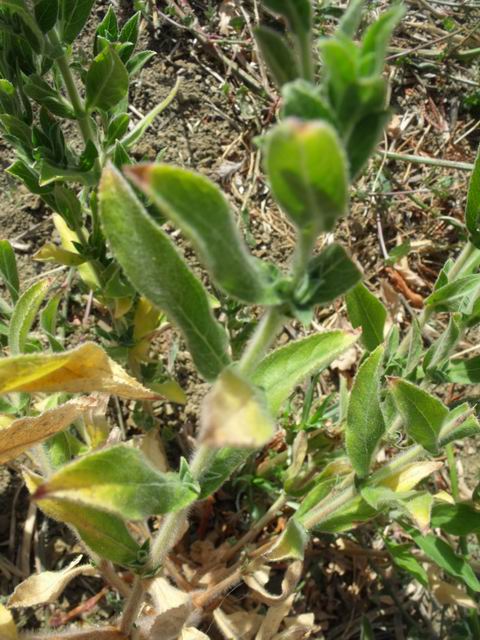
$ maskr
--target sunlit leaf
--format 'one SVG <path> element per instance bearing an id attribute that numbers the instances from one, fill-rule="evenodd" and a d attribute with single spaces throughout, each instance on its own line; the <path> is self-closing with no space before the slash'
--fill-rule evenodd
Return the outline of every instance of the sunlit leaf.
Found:
<path id="1" fill-rule="evenodd" d="M 72 350 L 60 353 L 23 355 L 0 359 L 0 394 L 16 391 L 37 392 L 48 392 L 63 391 L 73 393 L 87 393 L 95 391 L 110 393 L 133 399 L 157 399 L 158 395 L 142 386 L 139 382 L 127 374 L 122 367 L 109 358 L 102 348 L 93 343 L 86 343 Z"/>
<path id="2" fill-rule="evenodd" d="M 236 447 L 257 448 L 264 445 L 273 437 L 275 430 L 275 424 L 266 406 L 266 401 L 258 389 L 233 369 L 226 369 L 221 374 L 210 392 L 205 399 L 202 406 L 200 438 L 201 442 L 209 446 L 217 448 L 228 447 Z"/>
<path id="3" fill-rule="evenodd" d="M 96 406 L 97 400 L 91 397 L 74 399 L 62 405 L 44 412 L 38 416 L 18 418 L 7 426 L 0 429 L 0 463 L 4 463 L 16 457 L 34 445 L 65 429 L 88 410 Z"/>
<path id="4" fill-rule="evenodd" d="M 38 311 L 46 295 L 51 283 L 49 280 L 43 280 L 33 285 L 20 296 L 15 306 L 10 320 L 8 342 L 10 350 L 13 355 L 19 354 L 24 351 L 29 333 L 34 322 Z"/>
<path id="5" fill-rule="evenodd" d="M 264 389 L 271 412 L 277 414 L 282 404 L 300 383 L 311 374 L 319 372 L 325 368 L 356 342 L 358 335 L 338 330 L 334 330 L 310 336 L 306 338 L 292 342 L 270 353 L 257 367 L 252 378 L 253 382 Z"/>
<path id="6" fill-rule="evenodd" d="M 97 509 L 101 509 L 118 516 L 138 520 L 151 515 L 177 511 L 185 507 L 198 497 L 199 487 L 174 473 L 162 473 L 155 470 L 139 450 L 121 444 L 86 455 L 61 468 L 39 487 L 33 497 L 41 504 L 45 500 L 57 503 L 63 501 Z"/>

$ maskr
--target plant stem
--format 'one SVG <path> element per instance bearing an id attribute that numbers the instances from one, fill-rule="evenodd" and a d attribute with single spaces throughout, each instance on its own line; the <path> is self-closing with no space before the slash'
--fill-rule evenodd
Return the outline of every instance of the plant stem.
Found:
<path id="1" fill-rule="evenodd" d="M 434 158 L 410 154 L 405 154 L 388 151 L 378 151 L 378 154 L 390 159 L 413 163 L 416 164 L 422 164 L 450 168 L 467 171 L 472 171 L 474 167 L 474 164 Z"/>
<path id="2" fill-rule="evenodd" d="M 270 307 L 259 322 L 255 331 L 245 350 L 239 363 L 239 368 L 244 374 L 248 374 L 252 373 L 269 348 L 276 337 L 279 329 L 283 321 L 284 317 L 278 307 Z"/>
<path id="3" fill-rule="evenodd" d="M 96 137 L 88 114 L 85 109 L 84 103 L 78 91 L 76 83 L 70 68 L 67 56 L 64 53 L 55 59 L 61 74 L 70 100 L 76 116 L 79 128 L 85 143 L 89 141 L 96 145 Z M 50 42 L 54 48 L 61 48 L 62 44 L 54 28 L 48 35 Z"/>
<path id="4" fill-rule="evenodd" d="M 139 576 L 135 576 L 131 592 L 124 609 L 120 626 L 120 631 L 128 636 L 138 616 L 145 597 L 145 589 L 142 580 Z"/>

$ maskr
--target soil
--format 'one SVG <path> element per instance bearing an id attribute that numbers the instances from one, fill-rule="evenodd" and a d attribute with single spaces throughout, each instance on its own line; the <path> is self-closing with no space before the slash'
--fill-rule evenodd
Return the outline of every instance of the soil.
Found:
<path id="1" fill-rule="evenodd" d="M 161 19 L 157 29 L 144 29 L 141 46 L 158 52 L 133 85 L 130 99 L 137 115 L 146 113 L 167 95 L 179 76 L 183 81 L 176 101 L 159 117 L 135 151 L 136 161 L 160 160 L 201 171 L 220 185 L 236 209 L 249 245 L 257 256 L 286 265 L 295 242 L 292 228 L 269 197 L 254 141 L 272 121 L 277 104 L 249 89 L 184 26 L 179 28 Z M 350 216 L 340 224 L 337 235 L 368 275 L 367 285 L 382 297 L 393 317 L 405 325 L 409 322 L 412 300 L 385 269 L 382 242 L 388 251 L 409 239 L 412 246 L 407 258 L 396 265 L 409 291 L 426 298 L 447 256 L 455 253 L 463 241 L 454 220 L 462 221 L 468 173 L 394 161 L 377 156 L 354 189 Z M 472 128 L 479 114 L 471 110 L 479 93 L 477 61 L 466 63 L 452 56 L 439 60 L 413 52 L 390 63 L 393 117 L 385 139 L 389 150 L 472 163 L 480 140 L 480 128 Z M 344 555 L 336 542 L 326 536 L 314 542 L 301 601 L 296 612 L 315 611 L 317 623 L 329 640 L 358 638 L 358 619 L 369 607 L 369 599 L 383 614 L 387 626 L 375 638 L 393 638 L 400 623 L 395 593 L 386 595 L 377 574 L 386 570 L 368 564 L 366 557 Z M 31 257 L 54 234 L 47 209 L 4 171 L 11 159 L 10 149 L 0 147 L 0 236 L 14 241 L 23 285 L 48 268 Z M 180 345 L 173 373 L 188 392 L 189 402 L 184 408 L 167 403 L 157 409 L 157 418 L 170 433 L 181 433 L 170 453 L 188 455 L 195 431 L 198 403 L 207 388 L 192 373 L 188 357 Z M 15 469 L 0 469 L 0 544 L 6 557 L 15 564 L 19 557 L 11 538 L 20 549 L 29 502 Z M 43 567 L 51 569 L 66 565 L 80 550 L 70 531 L 38 515 L 33 557 L 42 546 Z M 433 27 L 444 24 L 421 2 L 413 2 L 403 27 L 398 30 L 394 45 L 405 50 L 435 48 Z M 53 613 L 68 611 L 100 591 L 104 582 L 91 578 L 78 578 L 70 584 L 58 605 L 23 611 L 20 620 L 28 629 L 45 626 Z M 227 531 L 234 535 L 248 518 L 226 489 L 216 497 L 229 524 Z M 477 484 L 480 458 L 473 443 L 463 448 L 464 481 L 471 490 Z M 249 44 L 237 43 L 223 49 L 253 75 L 258 76 Z M 319 311 L 315 321 L 331 328 L 346 325 L 345 311 L 341 304 Z M 85 620 L 98 621 L 112 617 L 119 605 L 112 593 L 91 613 L 82 615 Z M 219 21 L 212 21 L 206 2 L 190 2 L 206 32 L 216 34 Z M 81 39 L 81 48 L 90 49 L 93 25 L 103 16 L 109 3 L 103 0 L 96 4 L 95 14 Z M 448 18 L 476 22 L 480 17 L 478 10 L 465 16 L 459 9 L 445 9 Z M 8 594 L 19 579 L 4 571 L 0 578 L 0 594 Z M 413 611 L 420 625 L 429 628 L 429 612 L 416 603 Z M 194 269 L 203 274 L 190 247 L 170 229 L 177 238 Z M 207 506 L 192 515 L 196 525 L 203 527 L 210 522 Z M 306 332 L 300 324 L 296 323 L 280 338 L 281 342 Z M 165 354 L 176 339 L 173 332 L 166 335 L 162 349 Z M 187 536 L 180 547 L 181 554 L 188 554 L 194 535 Z M 16 527 L 11 527 L 9 511 L 16 507 Z M 468 335 L 461 348 L 470 347 L 476 337 Z M 121 4 L 126 16 L 132 11 L 129 1 Z M 221 1 L 209 2 L 215 16 Z M 366 576 L 360 586 L 356 579 L 361 571 Z M 241 588 L 233 597 L 244 598 Z M 332 26 L 326 15 L 325 28 Z M 210 530 L 210 541 L 218 542 Z"/>

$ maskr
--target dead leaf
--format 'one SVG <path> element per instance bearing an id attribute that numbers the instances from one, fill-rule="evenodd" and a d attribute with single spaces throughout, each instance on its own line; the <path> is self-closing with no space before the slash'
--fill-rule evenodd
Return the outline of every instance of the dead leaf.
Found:
<path id="1" fill-rule="evenodd" d="M 188 620 L 193 610 L 193 605 L 190 599 L 188 602 L 177 607 L 168 610 L 155 617 L 153 623 L 150 627 L 148 633 L 149 640 L 177 640 Z"/>
<path id="2" fill-rule="evenodd" d="M 0 640 L 17 640 L 18 636 L 16 625 L 10 612 L 3 604 L 0 604 Z"/>
<path id="3" fill-rule="evenodd" d="M 265 588 L 262 575 L 256 569 L 253 573 L 244 575 L 243 580 L 254 593 L 255 597 L 262 603 L 272 606 L 278 605 L 289 597 L 293 592 L 302 574 L 303 565 L 303 561 L 294 561 L 288 565 L 285 575 L 282 581 L 282 592 L 278 595 L 273 595 Z"/>
<path id="4" fill-rule="evenodd" d="M 156 399 L 160 396 L 146 388 L 125 372 L 123 368 L 108 357 L 104 350 L 96 344 L 88 342 L 70 351 L 52 354 L 28 354 L 0 359 L 0 393 L 23 391 L 28 392 L 62 392 L 79 393 L 102 392 L 115 394 L 126 398 L 140 400 Z"/>
<path id="5" fill-rule="evenodd" d="M 74 399 L 60 406 L 45 412 L 38 416 L 22 418 L 15 420 L 5 427 L 0 428 L 0 463 L 4 463 L 20 454 L 34 445 L 65 429 L 84 413 L 96 405 L 98 399 L 91 397 Z"/>
<path id="6" fill-rule="evenodd" d="M 208 636 L 194 627 L 187 627 L 182 630 L 179 640 L 210 640 L 209 636 Z"/>
<path id="7" fill-rule="evenodd" d="M 107 627 L 91 627 L 78 630 L 78 627 L 74 627 L 70 630 L 58 633 L 50 633 L 45 636 L 45 640 L 128 640 L 127 636 L 117 628 L 112 626 Z M 25 640 L 28 640 L 29 636 L 25 636 Z M 5 640 L 1 637 L 0 635 L 0 640 Z"/>
<path id="8" fill-rule="evenodd" d="M 160 614 L 172 609 L 180 607 L 190 601 L 190 596 L 184 592 L 170 584 L 166 578 L 162 577 L 158 577 L 153 580 L 150 585 L 148 590 L 154 604 L 157 614 Z"/>
<path id="9" fill-rule="evenodd" d="M 291 595 L 278 605 L 269 607 L 261 626 L 256 636 L 255 640 L 272 640 L 279 629 L 284 619 L 289 613 L 296 595 L 292 593 Z"/>
<path id="10" fill-rule="evenodd" d="M 252 640 L 260 627 L 265 616 L 252 612 L 239 611 L 229 615 L 226 614 L 219 608 L 213 612 L 214 619 L 223 636 L 228 640 Z"/>
<path id="11" fill-rule="evenodd" d="M 224 35 L 228 35 L 230 31 L 230 23 L 232 19 L 236 15 L 235 8 L 235 2 L 232 0 L 224 0 L 221 4 L 219 8 L 219 30 L 220 34 Z"/>
<path id="12" fill-rule="evenodd" d="M 169 468 L 168 462 L 165 451 L 164 444 L 157 431 L 153 429 L 141 438 L 140 449 L 146 457 L 152 464 L 154 468 L 162 472 L 167 472 Z"/>
<path id="13" fill-rule="evenodd" d="M 473 599 L 461 588 L 453 584 L 443 581 L 440 576 L 440 572 L 432 566 L 430 566 L 427 571 L 431 592 L 438 602 L 442 606 L 451 605 L 476 609 L 477 605 Z"/>
<path id="14" fill-rule="evenodd" d="M 28 607 L 55 602 L 72 579 L 81 574 L 88 575 L 96 574 L 97 570 L 91 565 L 85 565 L 77 566 L 83 556 L 80 556 L 65 568 L 59 571 L 47 571 L 31 576 L 18 585 L 15 589 L 8 602 L 8 607 Z"/>

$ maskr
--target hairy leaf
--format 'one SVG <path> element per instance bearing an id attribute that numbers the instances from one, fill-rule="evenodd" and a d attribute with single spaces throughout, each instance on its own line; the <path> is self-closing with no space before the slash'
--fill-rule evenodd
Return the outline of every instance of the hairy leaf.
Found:
<path id="1" fill-rule="evenodd" d="M 480 274 L 475 274 L 458 278 L 434 291 L 431 295 L 426 298 L 425 304 L 443 311 L 457 311 L 467 315 L 471 313 L 475 302 L 480 294 Z"/>
<path id="2" fill-rule="evenodd" d="M 60 0 L 60 11 L 61 39 L 66 43 L 71 44 L 81 32 L 87 21 L 95 0 Z"/>
<path id="3" fill-rule="evenodd" d="M 236 225 L 235 219 L 228 203 L 221 191 L 207 178 L 187 170 L 163 165 L 138 165 L 128 169 L 126 173 L 152 200 L 163 214 L 179 226 L 192 242 L 210 273 L 219 286 L 231 295 L 247 302 L 262 304 L 274 304 L 280 302 L 272 283 L 269 279 L 266 266 L 250 255 Z"/>
<path id="4" fill-rule="evenodd" d="M 353 333 L 349 333 L 338 330 L 313 335 L 291 343 L 271 353 L 259 364 L 252 377 L 253 382 L 264 389 L 271 412 L 277 414 L 282 404 L 300 383 L 311 374 L 318 372 L 325 368 L 356 342 L 358 336 Z"/>
<path id="5" fill-rule="evenodd" d="M 471 237 L 472 242 L 478 247 L 480 243 L 480 147 L 479 147 L 475 161 L 473 172 L 470 179 L 465 216 L 466 225 Z"/>
<path id="6" fill-rule="evenodd" d="M 251 452 L 250 450 L 243 448 L 241 449 L 228 447 L 224 447 L 216 451 L 211 461 L 198 480 L 201 488 L 199 499 L 203 499 L 216 492 L 233 473 L 239 467 L 246 461 Z"/>
<path id="7" fill-rule="evenodd" d="M 141 558 L 141 549 L 128 530 L 123 520 L 118 516 L 86 506 L 71 503 L 67 501 L 60 501 L 44 499 L 39 501 L 39 506 L 46 515 L 54 520 L 68 524 L 74 528 L 82 540 L 93 552 L 101 557 L 121 565 L 135 567 Z M 26 485 L 31 494 L 35 494 L 36 490 L 42 485 L 43 479 L 25 468 L 23 473 Z"/>
<path id="8" fill-rule="evenodd" d="M 363 284 L 360 283 L 347 293 L 346 300 L 349 320 L 354 328 L 362 327 L 362 341 L 364 345 L 369 351 L 373 351 L 376 347 L 382 343 L 384 338 L 384 328 L 387 315 L 387 311 L 379 299 L 370 292 Z"/>
<path id="9" fill-rule="evenodd" d="M 225 369 L 221 374 L 210 392 L 203 401 L 201 417 L 200 441 L 205 445 L 216 448 L 229 447 L 236 447 L 257 448 L 266 444 L 273 436 L 275 432 L 275 424 L 267 408 L 262 392 L 233 369 Z"/>
<path id="10" fill-rule="evenodd" d="M 166 235 L 146 212 L 127 183 L 112 166 L 104 170 L 100 191 L 101 215 L 105 234 L 117 259 L 135 288 L 165 313 L 181 330 L 200 374 L 208 380 L 213 380 L 230 361 L 226 352 L 227 337 L 223 329 L 212 316 L 207 295 L 199 280 L 194 277 Z"/>
<path id="11" fill-rule="evenodd" d="M 24 351 L 27 340 L 28 334 L 32 326 L 38 311 L 44 299 L 51 284 L 49 280 L 43 280 L 33 285 L 21 295 L 15 306 L 10 320 L 8 340 L 10 350 L 13 355 L 19 354 Z"/>
<path id="12" fill-rule="evenodd" d="M 0 276 L 3 280 L 10 294 L 13 303 L 15 304 L 18 300 L 20 289 L 19 278 L 16 263 L 15 255 L 12 247 L 8 240 L 0 240 Z"/>
<path id="13" fill-rule="evenodd" d="M 36 416 L 20 418 L 12 421 L 9 425 L 0 429 L 0 463 L 4 463 L 16 457 L 31 447 L 45 440 L 51 436 L 65 429 L 85 412 L 94 407 L 98 401 L 94 398 L 78 398 Z"/>
<path id="14" fill-rule="evenodd" d="M 317 232 L 331 231 L 339 217 L 345 214 L 348 202 L 348 187 L 347 162 L 343 148 L 334 129 L 327 123 L 319 121 L 302 122 L 292 118 L 276 126 L 267 138 L 265 154 L 265 166 L 274 197 L 298 228 L 312 228 Z"/>
<path id="15" fill-rule="evenodd" d="M 382 363 L 384 352 L 383 347 L 379 346 L 364 362 L 358 370 L 352 389 L 347 414 L 347 421 L 345 431 L 346 449 L 353 467 L 360 478 L 364 478 L 368 475 L 377 446 L 385 431 L 385 425 L 380 404 L 380 398 Z"/>
<path id="16" fill-rule="evenodd" d="M 123 63 L 113 47 L 110 46 L 102 51 L 92 62 L 86 76 L 86 104 L 88 109 L 98 108 L 104 110 L 109 110 L 117 104 L 127 95 L 129 83 L 128 73 Z"/>
<path id="17" fill-rule="evenodd" d="M 404 422 L 407 432 L 412 439 L 431 453 L 436 453 L 438 448 L 438 441 L 441 429 L 448 415 L 448 409 L 440 400 L 411 383 L 401 379 L 393 380 L 391 389 L 395 402 Z"/>
<path id="18" fill-rule="evenodd" d="M 38 488 L 33 497 L 40 503 L 44 500 L 59 502 L 64 501 L 106 511 L 117 516 L 137 520 L 153 515 L 177 511 L 184 508 L 198 497 L 199 487 L 174 473 L 161 473 L 152 468 L 139 450 L 122 444 L 86 455 L 63 467 Z"/>
<path id="19" fill-rule="evenodd" d="M 0 393 L 5 393 L 22 391 L 29 392 L 53 392 L 62 391 L 72 393 L 87 393 L 95 391 L 110 393 L 132 399 L 145 400 L 158 398 L 157 394 L 147 389 L 124 371 L 122 367 L 109 358 L 102 348 L 93 343 L 86 343 L 72 350 L 60 353 L 23 355 L 0 359 Z"/>
<path id="20" fill-rule="evenodd" d="M 255 38 L 265 61 L 276 83 L 279 88 L 288 83 L 295 80 L 300 77 L 300 71 L 295 54 L 285 37 L 276 31 L 270 28 L 262 26 L 255 29 Z"/>

